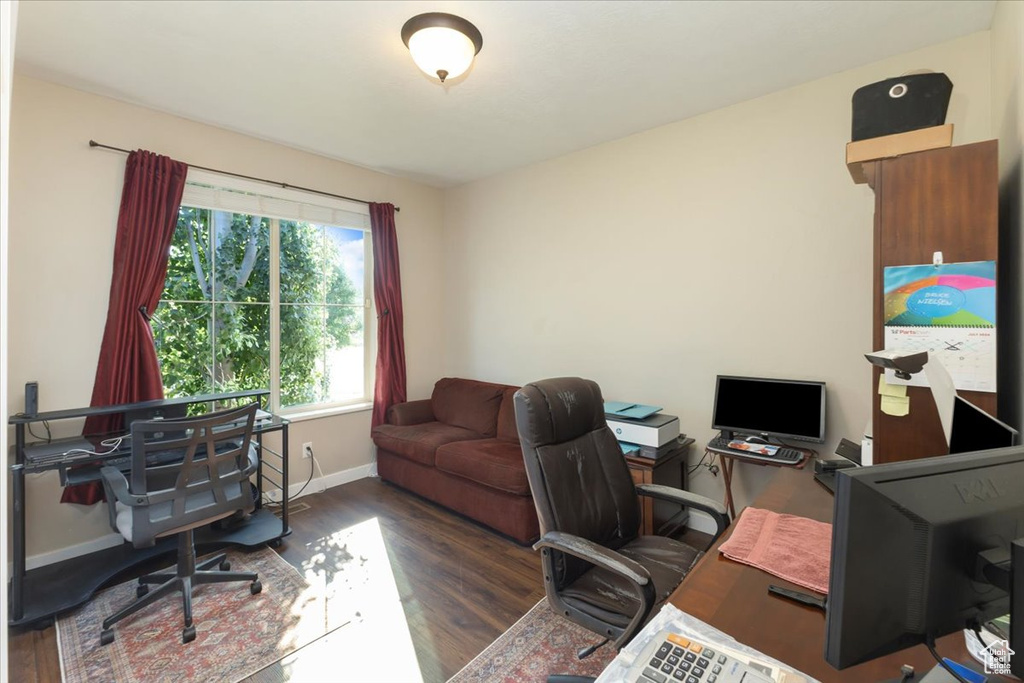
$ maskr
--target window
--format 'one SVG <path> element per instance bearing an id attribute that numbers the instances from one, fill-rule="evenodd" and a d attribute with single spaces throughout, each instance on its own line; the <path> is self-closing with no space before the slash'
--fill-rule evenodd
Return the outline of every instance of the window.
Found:
<path id="1" fill-rule="evenodd" d="M 303 193 L 283 191 L 267 197 L 265 188 L 233 183 L 229 189 L 208 184 L 213 180 L 191 170 L 170 251 L 164 292 L 152 322 L 166 395 L 171 397 L 269 387 L 272 407 L 281 410 L 311 410 L 368 402 L 372 394 L 370 365 L 368 278 L 372 270 L 368 213 L 357 205 L 318 199 L 311 205 Z"/>

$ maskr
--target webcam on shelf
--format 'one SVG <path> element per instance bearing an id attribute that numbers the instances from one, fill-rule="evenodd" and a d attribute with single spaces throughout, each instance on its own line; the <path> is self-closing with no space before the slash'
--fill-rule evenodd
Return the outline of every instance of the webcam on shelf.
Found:
<path id="1" fill-rule="evenodd" d="M 889 350 L 880 350 L 864 355 L 873 365 L 888 369 L 894 370 L 896 377 L 908 381 L 912 375 L 921 371 L 929 359 L 927 351 L 915 352 L 908 352 Z"/>

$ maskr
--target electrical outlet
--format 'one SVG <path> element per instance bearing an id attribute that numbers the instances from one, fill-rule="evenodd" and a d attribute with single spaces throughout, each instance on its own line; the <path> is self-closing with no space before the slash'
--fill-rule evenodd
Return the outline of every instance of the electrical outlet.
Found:
<path id="1" fill-rule="evenodd" d="M 311 458 L 313 454 L 313 446 L 312 442 L 305 442 L 302 446 L 302 450 L 303 458 L 306 459 Z"/>

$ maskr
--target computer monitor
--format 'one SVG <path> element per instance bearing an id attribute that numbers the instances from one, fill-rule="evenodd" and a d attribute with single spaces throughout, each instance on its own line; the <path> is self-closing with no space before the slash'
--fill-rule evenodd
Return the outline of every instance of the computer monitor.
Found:
<path id="1" fill-rule="evenodd" d="M 727 438 L 732 438 L 732 432 L 750 435 L 824 443 L 825 423 L 825 382 L 726 376 L 719 375 L 717 378 L 712 428 L 723 431 Z"/>
<path id="2" fill-rule="evenodd" d="M 1012 446 L 1017 443 L 1018 431 L 998 420 L 960 396 L 956 396 L 954 401 L 953 416 L 950 437 L 950 453 L 963 453 Z"/>
<path id="3" fill-rule="evenodd" d="M 1022 446 L 945 456 L 847 470 L 837 479 L 824 656 L 831 666 L 841 669 L 909 647 L 1012 612 L 1009 648 L 1024 654 L 1024 451 Z M 1024 655 L 1010 662 L 1016 675 L 1024 674 Z"/>

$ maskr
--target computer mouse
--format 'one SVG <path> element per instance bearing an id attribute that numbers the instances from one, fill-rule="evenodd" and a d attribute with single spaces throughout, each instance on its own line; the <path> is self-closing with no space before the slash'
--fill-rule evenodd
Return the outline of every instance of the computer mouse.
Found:
<path id="1" fill-rule="evenodd" d="M 768 444 L 767 440 L 759 436 L 750 436 L 745 439 L 746 443 L 764 444 Z"/>

